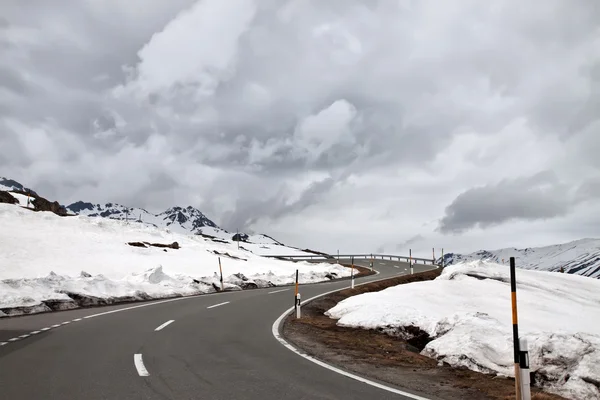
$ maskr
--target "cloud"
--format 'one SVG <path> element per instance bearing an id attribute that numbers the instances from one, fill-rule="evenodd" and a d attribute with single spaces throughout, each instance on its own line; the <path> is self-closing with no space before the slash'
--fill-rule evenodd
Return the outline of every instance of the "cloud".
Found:
<path id="1" fill-rule="evenodd" d="M 419 234 L 416 235 L 396 245 L 396 250 L 399 251 L 405 251 L 405 250 L 410 248 L 411 245 L 421 242 L 426 239 L 425 238 L 425 237 Z"/>
<path id="2" fill-rule="evenodd" d="M 410 237 L 419 231 L 426 239 L 413 245 L 474 244 L 470 229 L 485 228 L 487 241 L 507 243 L 501 228 L 563 215 L 563 225 L 555 225 L 555 237 L 577 230 L 570 225 L 571 211 L 593 207 L 590 201 L 574 201 L 566 195 L 600 174 L 600 115 L 600 57 L 597 31 L 600 11 L 590 0 L 527 2 L 517 7 L 509 0 L 489 4 L 478 0 L 399 2 L 344 0 L 313 2 L 290 0 L 174 0 L 167 2 L 127 1 L 79 2 L 62 7 L 37 0 L 26 10 L 15 2 L 3 2 L 0 26 L 0 172 L 62 201 L 123 202 L 157 211 L 176 204 L 197 206 L 225 227 L 279 232 L 281 240 L 311 247 L 344 245 L 371 249 L 393 237 Z M 547 170 L 556 176 L 544 184 L 534 175 Z M 442 217 L 439 233 L 423 223 Z M 440 232 L 462 232 L 463 237 L 450 239 Z M 492 197 L 511 193 L 510 199 Z M 524 227 L 523 238 L 531 237 Z"/>
<path id="3" fill-rule="evenodd" d="M 445 209 L 445 216 L 441 219 L 438 228 L 441 233 L 458 233 L 477 227 L 484 228 L 514 220 L 531 220 L 548 219 L 567 214 L 573 201 L 566 185 L 559 182 L 555 174 L 548 172 L 543 172 L 533 176 L 502 181 L 496 184 L 473 188 L 462 193 Z"/>

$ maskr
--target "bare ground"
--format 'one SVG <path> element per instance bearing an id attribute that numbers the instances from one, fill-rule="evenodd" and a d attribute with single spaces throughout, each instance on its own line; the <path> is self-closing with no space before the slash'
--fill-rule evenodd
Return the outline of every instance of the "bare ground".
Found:
<path id="1" fill-rule="evenodd" d="M 395 385 L 406 391 L 427 396 L 432 399 L 455 400 L 465 399 L 478 400 L 506 400 L 515 398 L 514 379 L 479 373 L 463 368 L 453 368 L 446 364 L 439 366 L 436 361 L 418 353 L 429 339 L 424 332 L 416 332 L 417 338 L 408 342 L 374 330 L 356 329 L 336 326 L 336 321 L 325 316 L 324 312 L 328 310 L 344 299 L 358 294 L 379 291 L 391 286 L 413 282 L 430 280 L 440 275 L 440 270 L 398 277 L 383 281 L 359 286 L 353 289 L 347 289 L 316 299 L 303 307 L 303 316 L 299 321 L 292 316 L 285 318 L 282 333 L 286 339 L 300 349 L 314 357 L 343 369 L 374 380 Z M 544 393 L 532 387 L 532 399 L 537 400 L 565 400 L 565 398 L 552 394 Z"/>

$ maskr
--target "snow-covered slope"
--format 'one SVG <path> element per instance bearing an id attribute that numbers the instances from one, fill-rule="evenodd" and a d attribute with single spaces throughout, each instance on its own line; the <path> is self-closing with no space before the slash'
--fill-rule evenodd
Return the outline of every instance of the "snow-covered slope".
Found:
<path id="1" fill-rule="evenodd" d="M 338 325 L 371 329 L 381 328 L 387 333 L 408 338 L 409 334 L 403 327 L 416 326 L 429 335 L 431 340 L 421 353 L 456 366 L 464 366 L 477 371 L 513 376 L 511 302 L 508 266 L 487 262 L 475 261 L 447 267 L 439 277 L 432 281 L 400 285 L 378 292 L 359 295 L 346 299 L 327 312 L 330 317 L 338 319 Z M 517 270 L 517 289 L 520 335 L 528 340 L 531 371 L 537 374 L 538 380 L 546 389 L 573 399 L 600 399 L 600 389 L 591 382 L 600 382 L 600 281 L 579 276 L 539 271 Z"/>
<path id="2" fill-rule="evenodd" d="M 583 239 L 567 243 L 536 248 L 529 248 L 523 249 L 509 248 L 492 251 L 484 250 L 465 255 L 450 253 L 444 256 L 445 266 L 467 261 L 483 260 L 498 263 L 508 263 L 510 257 L 515 257 L 517 267 L 525 269 L 559 271 L 562 267 L 566 273 L 596 278 L 600 278 L 600 239 Z"/>
<path id="3" fill-rule="evenodd" d="M 73 298 L 93 296 L 100 299 L 126 298 L 141 299 L 211 292 L 220 286 L 218 278 L 220 256 L 226 286 L 233 289 L 293 283 L 296 269 L 300 269 L 300 280 L 304 283 L 320 281 L 350 275 L 350 269 L 338 265 L 328 264 L 295 263 L 262 257 L 241 248 L 232 242 L 217 241 L 197 235 L 182 234 L 142 224 L 109 219 L 80 216 L 61 217 L 49 212 L 33 212 L 15 205 L 0 204 L 0 310 L 23 306 L 34 307 L 35 311 L 47 310 L 48 301 L 65 301 L 68 306 L 73 305 Z M 178 243 L 179 249 L 157 247 L 141 244 L 137 247 L 131 246 L 129 242 L 167 244 Z"/>

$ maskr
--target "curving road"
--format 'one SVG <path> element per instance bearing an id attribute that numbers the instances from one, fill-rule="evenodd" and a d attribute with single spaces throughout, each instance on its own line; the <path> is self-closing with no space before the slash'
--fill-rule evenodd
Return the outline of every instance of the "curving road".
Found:
<path id="1" fill-rule="evenodd" d="M 272 334 L 272 325 L 282 313 L 293 305 L 293 288 L 289 286 L 174 299 L 163 301 L 96 308 L 0 319 L 0 398 L 9 400 L 120 399 L 274 399 L 412 399 L 362 383 L 315 364 L 284 347 Z M 356 280 L 361 283 L 407 273 L 408 264 L 395 261 L 375 260 L 375 267 L 381 274 Z M 349 286 L 349 280 L 308 285 L 299 288 L 304 299 Z M 433 266 L 415 265 L 415 272 L 430 269 Z M 356 265 L 368 266 L 368 260 L 355 260 Z"/>

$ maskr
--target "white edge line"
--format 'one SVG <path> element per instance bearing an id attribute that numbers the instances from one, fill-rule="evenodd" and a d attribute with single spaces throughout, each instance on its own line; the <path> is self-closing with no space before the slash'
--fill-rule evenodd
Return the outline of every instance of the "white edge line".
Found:
<path id="1" fill-rule="evenodd" d="M 161 325 L 155 329 L 155 331 L 159 331 L 161 330 L 170 324 L 174 322 L 174 320 L 170 320 L 166 322 Z"/>
<path id="2" fill-rule="evenodd" d="M 143 362 L 142 355 L 143 354 L 134 354 L 134 364 L 136 368 L 139 375 L 140 376 L 149 376 L 149 373 L 145 367 Z"/>
<path id="3" fill-rule="evenodd" d="M 269 294 L 273 294 L 286 291 L 290 290 L 290 288 L 286 288 L 288 289 L 282 289 L 266 293 Z"/>
<path id="4" fill-rule="evenodd" d="M 220 303 L 215 305 L 209 306 L 206 308 L 209 309 L 213 308 L 224 305 L 231 303 L 228 301 L 226 302 Z"/>
<path id="5" fill-rule="evenodd" d="M 291 307 L 282 314 L 274 323 L 272 327 L 272 334 L 280 343 L 293 352 L 302 357 L 320 366 L 350 378 L 369 385 L 416 400 L 430 400 L 430 399 L 409 393 L 375 382 L 363 377 L 345 371 L 305 354 L 285 340 L 279 333 L 279 328 L 284 318 L 288 316 L 295 308 Z M 343 290 L 348 289 L 345 286 L 344 288 L 338 289 L 321 294 L 305 300 L 300 303 L 302 305 L 320 297 Z M 370 281 L 354 285 L 359 286 L 392 278 L 394 277 L 391 277 Z M 423 273 L 427 271 L 419 271 Z"/>
<path id="6" fill-rule="evenodd" d="M 83 317 L 83 319 L 87 319 L 96 317 L 109 314 L 135 309 L 160 304 L 170 302 L 193 298 L 198 296 L 183 296 L 165 300 L 148 303 L 120 309 L 104 312 Z"/>

